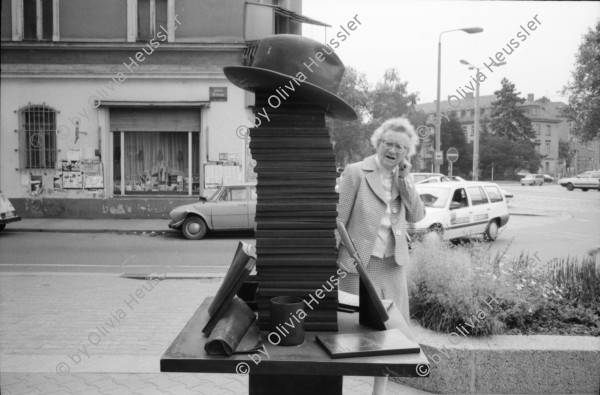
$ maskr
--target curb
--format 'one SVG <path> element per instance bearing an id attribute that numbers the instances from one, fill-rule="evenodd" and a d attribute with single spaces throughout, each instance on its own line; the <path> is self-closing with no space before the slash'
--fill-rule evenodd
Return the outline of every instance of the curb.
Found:
<path id="1" fill-rule="evenodd" d="M 14 228 L 10 229 L 8 228 L 3 231 L 3 233 L 24 232 L 30 232 L 35 233 L 39 232 L 58 233 L 108 233 L 131 234 L 138 234 L 149 233 L 164 234 L 169 233 L 176 234 L 177 232 L 172 230 L 168 230 L 163 229 L 159 230 L 133 230 L 111 229 L 44 229 L 38 229 Z"/>
<path id="2" fill-rule="evenodd" d="M 559 217 L 565 215 L 566 213 L 558 211 L 539 211 L 535 212 L 535 209 L 529 209 L 518 206 L 508 206 L 509 215 L 520 216 L 531 216 L 554 217 Z"/>
<path id="3" fill-rule="evenodd" d="M 518 213 L 520 212 L 511 213 L 509 212 L 510 215 L 519 216 L 533 216 L 552 217 L 557 217 L 561 215 L 559 214 L 546 214 L 528 213 Z"/>
<path id="4" fill-rule="evenodd" d="M 161 275 L 161 280 L 182 280 L 205 279 L 220 279 L 224 278 L 226 273 L 224 272 L 222 273 L 174 273 Z M 158 275 L 154 273 L 150 274 L 142 273 L 126 273 L 119 275 L 119 277 L 131 279 L 147 280 L 156 278 Z"/>
<path id="5" fill-rule="evenodd" d="M 450 335 L 439 334 L 413 325 L 417 340 L 430 361 L 430 372 L 428 381 L 411 378 L 394 378 L 393 381 L 419 389 L 436 393 L 494 394 L 540 394 L 544 393 L 561 394 L 573 393 L 582 394 L 597 394 L 600 388 L 596 373 L 600 370 L 600 338 L 588 336 L 522 335 L 502 335 L 483 338 L 457 337 L 457 342 L 452 342 Z"/>
<path id="6" fill-rule="evenodd" d="M 45 277 L 52 276 L 62 276 L 85 277 L 118 277 L 132 279 L 147 280 L 151 278 L 156 278 L 156 274 L 130 274 L 95 272 L 78 273 L 76 272 L 24 272 L 5 271 L 0 272 L 0 276 L 28 276 L 32 277 L 37 276 L 41 276 Z M 215 279 L 215 280 L 224 278 L 226 273 L 221 273 L 166 273 L 162 279 L 163 280 L 191 280 L 200 279 L 204 280 L 209 279 Z"/>

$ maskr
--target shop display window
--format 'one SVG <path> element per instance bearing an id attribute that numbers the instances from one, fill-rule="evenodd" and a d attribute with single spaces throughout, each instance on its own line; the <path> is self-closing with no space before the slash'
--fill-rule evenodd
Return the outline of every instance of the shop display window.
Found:
<path id="1" fill-rule="evenodd" d="M 114 132 L 113 136 L 114 150 L 114 195 L 122 194 L 121 188 L 124 184 L 124 194 L 147 195 L 188 195 L 191 182 L 193 195 L 199 193 L 199 133 L 195 132 Z M 189 133 L 191 133 L 192 137 L 191 155 L 192 159 L 192 169 L 189 168 Z M 124 160 L 124 174 L 121 174 L 121 160 Z M 121 147 L 121 133 L 124 133 L 124 146 Z"/>

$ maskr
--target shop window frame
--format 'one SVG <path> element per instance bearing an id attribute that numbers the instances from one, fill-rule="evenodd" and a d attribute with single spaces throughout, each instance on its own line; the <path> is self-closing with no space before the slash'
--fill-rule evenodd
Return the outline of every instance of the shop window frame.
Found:
<path id="1" fill-rule="evenodd" d="M 182 191 L 176 191 L 181 193 L 174 193 L 168 190 L 158 191 L 145 191 L 127 190 L 125 178 L 126 171 L 124 158 L 126 154 L 125 149 L 125 133 L 161 133 L 160 131 L 147 131 L 147 132 L 136 130 L 113 130 L 112 133 L 118 133 L 119 137 L 119 167 L 120 179 L 118 183 L 113 170 L 112 179 L 112 192 L 114 197 L 121 196 L 169 197 L 180 196 L 195 196 L 195 194 L 201 194 L 202 188 L 202 168 L 200 164 L 200 159 L 202 151 L 202 134 L 200 130 L 164 131 L 162 133 L 186 133 L 187 137 L 188 163 L 188 169 L 187 174 L 188 182 L 187 187 Z M 195 166 L 193 153 L 194 133 L 197 137 L 198 149 L 198 164 L 198 187 L 196 191 L 193 190 L 194 178 L 193 167 Z M 113 144 L 113 151 L 112 162 L 114 168 L 115 166 L 115 160 L 116 150 Z"/>

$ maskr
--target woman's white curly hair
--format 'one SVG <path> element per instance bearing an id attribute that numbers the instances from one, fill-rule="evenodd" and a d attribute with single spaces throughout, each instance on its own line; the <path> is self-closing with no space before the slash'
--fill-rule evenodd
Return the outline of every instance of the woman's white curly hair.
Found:
<path id="1" fill-rule="evenodd" d="M 372 146 L 376 149 L 381 141 L 382 135 L 387 131 L 391 131 L 404 133 L 408 136 L 410 143 L 407 154 L 408 159 L 416 153 L 416 147 L 419 143 L 419 139 L 412 125 L 408 119 L 403 117 L 399 117 L 397 118 L 393 118 L 386 121 L 378 128 L 374 132 L 370 139 Z"/>

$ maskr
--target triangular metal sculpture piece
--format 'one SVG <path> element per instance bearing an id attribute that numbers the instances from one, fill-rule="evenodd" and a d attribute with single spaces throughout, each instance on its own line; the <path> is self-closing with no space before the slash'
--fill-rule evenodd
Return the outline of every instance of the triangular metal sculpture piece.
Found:
<path id="1" fill-rule="evenodd" d="M 364 282 L 362 278 L 360 280 L 359 299 L 360 297 L 359 306 L 359 324 L 378 330 L 384 330 L 388 329 L 385 324 L 386 319 L 380 314 L 377 304 L 381 304 L 381 300 L 377 297 L 375 301 L 370 297 Z"/>
<path id="2" fill-rule="evenodd" d="M 355 262 L 357 271 L 359 275 L 359 323 L 366 326 L 379 330 L 386 330 L 385 322 L 390 318 L 370 279 L 366 271 L 350 237 L 344 225 L 338 221 L 337 228 L 342 242 Z"/>

